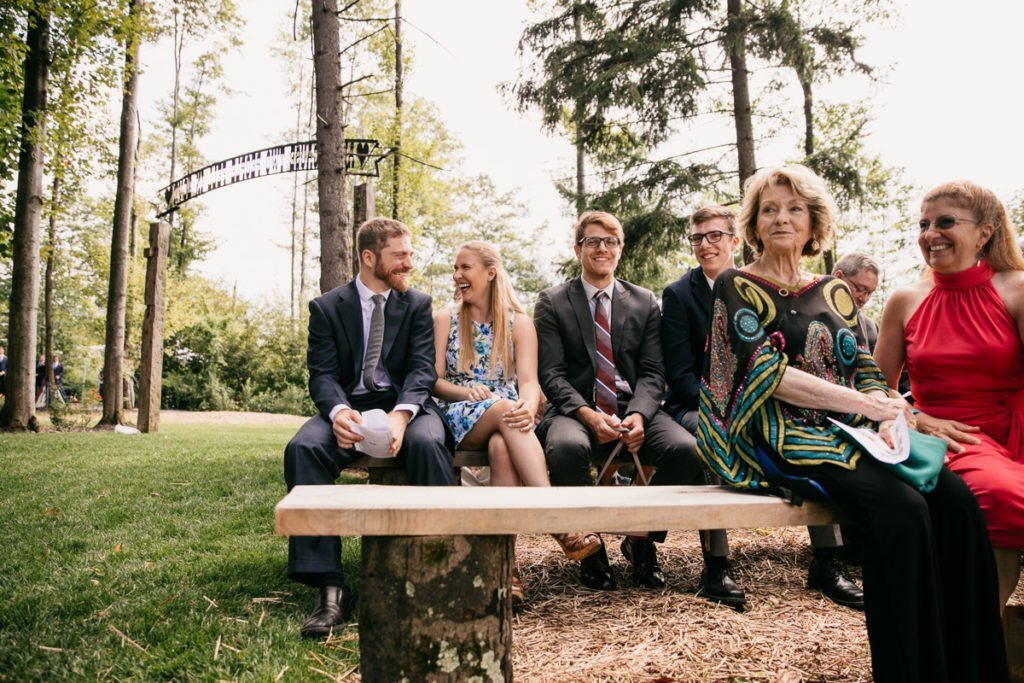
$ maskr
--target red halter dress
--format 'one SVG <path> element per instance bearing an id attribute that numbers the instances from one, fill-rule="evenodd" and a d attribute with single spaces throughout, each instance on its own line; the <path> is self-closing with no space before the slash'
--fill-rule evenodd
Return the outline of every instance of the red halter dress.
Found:
<path id="1" fill-rule="evenodd" d="M 907 367 L 917 408 L 929 415 L 980 427 L 978 446 L 966 444 L 962 453 L 948 453 L 949 468 L 960 476 L 973 491 L 986 519 L 992 543 L 997 548 L 1024 548 L 1024 351 L 1018 327 L 992 284 L 993 271 L 985 261 L 964 271 L 950 274 L 933 273 L 935 285 L 908 322 L 905 330 Z"/>

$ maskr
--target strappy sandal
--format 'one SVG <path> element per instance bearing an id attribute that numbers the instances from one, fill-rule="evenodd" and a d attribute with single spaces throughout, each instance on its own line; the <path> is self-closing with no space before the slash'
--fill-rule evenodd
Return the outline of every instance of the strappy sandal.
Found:
<path id="1" fill-rule="evenodd" d="M 599 551 L 602 546 L 600 535 L 591 532 L 579 534 L 552 534 L 552 536 L 561 547 L 567 558 L 573 561 L 578 561 L 590 556 Z"/>
<path id="2" fill-rule="evenodd" d="M 510 590 L 511 604 L 513 612 L 517 612 L 522 609 L 525 602 L 525 590 L 519 572 L 517 564 L 513 562 L 512 573 L 510 583 Z"/>

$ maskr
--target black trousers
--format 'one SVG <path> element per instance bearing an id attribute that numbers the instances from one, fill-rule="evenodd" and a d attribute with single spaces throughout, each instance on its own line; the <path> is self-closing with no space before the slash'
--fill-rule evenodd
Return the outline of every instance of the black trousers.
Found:
<path id="1" fill-rule="evenodd" d="M 920 493 L 865 454 L 852 471 L 829 464 L 794 466 L 769 453 L 783 473 L 814 478 L 864 532 L 863 573 L 866 618 L 874 678 L 877 683 L 999 683 L 1010 681 L 999 613 L 995 562 L 985 523 L 973 494 L 958 476 L 943 468 L 934 492 Z"/>
<path id="2" fill-rule="evenodd" d="M 333 485 L 343 469 L 361 455 L 353 449 L 340 449 L 333 434 L 331 424 L 320 415 L 309 419 L 286 446 L 284 457 L 285 480 L 289 491 L 296 485 Z M 398 458 L 404 461 L 409 483 L 423 485 L 456 485 L 451 453 L 446 444 L 446 431 L 442 420 L 437 414 L 421 410 L 408 426 Z M 326 575 L 341 575 L 341 543 L 339 537 L 293 537 L 289 537 L 288 577 L 295 581 L 314 586 L 320 586 Z M 352 396 L 353 407 L 361 411 L 373 409 L 391 410 L 394 405 L 394 394 Z"/>
<path id="3" fill-rule="evenodd" d="M 575 418 L 562 415 L 551 415 L 542 422 L 537 432 L 543 444 L 552 486 L 590 486 L 594 484 L 591 472 L 591 461 L 596 458 L 602 460 L 609 456 L 616 443 L 600 444 L 586 426 Z M 641 463 L 658 468 L 650 484 L 655 485 L 681 485 L 704 484 L 705 466 L 696 452 L 696 439 L 681 427 L 667 414 L 659 410 L 645 426 L 645 440 L 638 453 Z M 709 551 L 710 543 L 705 543 L 707 532 L 701 532 L 705 555 L 716 554 Z M 727 540 L 723 551 L 715 544 L 717 554 L 724 557 L 728 553 Z M 663 538 L 664 534 L 659 532 L 651 535 L 653 539 Z"/>

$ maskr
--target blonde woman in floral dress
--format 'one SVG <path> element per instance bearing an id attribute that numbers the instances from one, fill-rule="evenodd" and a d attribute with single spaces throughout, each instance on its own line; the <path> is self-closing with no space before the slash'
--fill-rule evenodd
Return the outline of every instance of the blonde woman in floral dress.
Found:
<path id="1" fill-rule="evenodd" d="M 533 322 L 517 300 L 497 248 L 484 241 L 472 241 L 458 247 L 453 276 L 459 303 L 434 315 L 437 380 L 434 391 L 459 449 L 487 449 L 491 471 L 491 486 L 550 486 L 543 449 L 533 430 L 541 396 L 537 375 L 537 338 Z M 595 533 L 581 534 L 555 534 L 555 539 L 570 560 L 579 560 L 599 550 L 602 544 Z M 522 604 L 524 595 L 518 572 L 514 570 L 512 588 L 513 605 Z"/>

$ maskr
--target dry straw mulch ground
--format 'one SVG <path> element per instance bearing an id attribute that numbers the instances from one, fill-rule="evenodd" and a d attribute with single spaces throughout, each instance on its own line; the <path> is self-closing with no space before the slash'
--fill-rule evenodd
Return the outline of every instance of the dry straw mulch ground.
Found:
<path id="1" fill-rule="evenodd" d="M 768 529 L 729 532 L 734 575 L 748 595 L 747 609 L 741 613 L 694 595 L 702 566 L 696 532 L 672 533 L 660 549 L 661 562 L 669 587 L 658 591 L 637 588 L 630 578 L 630 567 L 617 548 L 619 537 L 605 536 L 620 588 L 613 592 L 593 592 L 579 585 L 576 566 L 564 560 L 553 540 L 542 536 L 521 536 L 516 552 L 527 589 L 527 606 L 514 620 L 514 672 L 519 681 L 871 681 L 870 667 L 863 613 L 834 605 L 804 585 L 809 557 L 806 529 Z"/>

